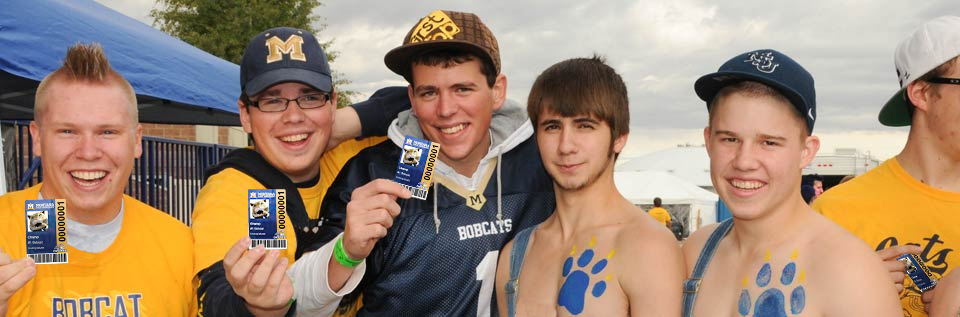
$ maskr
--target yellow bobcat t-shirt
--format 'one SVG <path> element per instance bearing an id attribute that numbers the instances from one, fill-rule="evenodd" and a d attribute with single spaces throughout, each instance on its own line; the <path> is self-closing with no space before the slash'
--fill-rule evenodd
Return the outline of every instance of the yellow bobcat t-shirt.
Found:
<path id="1" fill-rule="evenodd" d="M 195 298 L 193 284 L 193 246 L 189 229 L 176 219 L 125 194 L 124 198 L 124 212 L 120 231 L 112 244 L 100 253 L 89 253 L 67 246 L 68 263 L 36 265 L 37 271 L 35 277 L 9 299 L 7 316 L 186 316 L 195 314 Z M 25 200 L 36 200 L 42 183 L 30 188 L 0 196 L 0 248 L 14 259 L 26 258 L 24 214 Z M 66 212 L 70 213 L 70 202 L 66 201 Z"/>
<path id="2" fill-rule="evenodd" d="M 895 158 L 891 158 L 873 170 L 825 192 L 814 201 L 812 207 L 859 237 L 876 250 L 904 244 L 916 244 L 923 248 L 922 258 L 937 279 L 952 270 L 954 266 L 960 265 L 960 256 L 957 251 L 960 246 L 960 193 L 945 192 L 931 187 L 911 177 L 902 167 Z M 906 277 L 904 285 L 906 291 L 900 294 L 905 316 L 926 316 L 919 291 L 910 279 Z"/>
<path id="3" fill-rule="evenodd" d="M 195 242 L 195 274 L 221 260 L 232 245 L 248 234 L 248 205 L 247 195 L 249 189 L 267 189 L 253 178 L 235 169 L 229 168 L 211 176 L 200 190 L 192 216 L 192 230 Z M 315 186 L 298 189 L 310 219 L 319 219 L 321 199 L 345 163 L 362 149 L 386 140 L 386 137 L 373 137 L 360 140 L 352 140 L 342 143 L 333 149 L 324 153 L 320 161 L 320 180 Z M 286 257 L 292 266 L 297 246 L 296 236 L 293 226 L 287 226 L 283 231 L 288 240 L 287 249 L 279 251 L 281 256 Z"/>

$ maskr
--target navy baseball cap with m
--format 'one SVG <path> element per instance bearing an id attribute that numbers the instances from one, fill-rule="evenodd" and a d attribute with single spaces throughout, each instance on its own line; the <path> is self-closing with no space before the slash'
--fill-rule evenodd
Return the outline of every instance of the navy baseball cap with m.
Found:
<path id="1" fill-rule="evenodd" d="M 287 27 L 278 27 L 264 31 L 253 38 L 249 43 L 243 54 L 240 73 L 241 91 L 248 96 L 253 96 L 274 85 L 285 82 L 298 82 L 308 85 L 325 92 L 332 92 L 332 77 L 326 54 L 313 34 L 305 30 Z"/>
<path id="2" fill-rule="evenodd" d="M 776 90 L 785 96 L 804 118 L 808 130 L 808 134 L 812 134 L 813 129 L 816 118 L 816 101 L 814 80 L 811 74 L 799 64 L 787 55 L 771 49 L 761 49 L 744 53 L 736 56 L 721 65 L 717 72 L 702 76 L 695 83 L 695 91 L 700 99 L 706 101 L 708 108 L 720 90 L 729 85 L 744 81 L 755 81 L 766 85 Z"/>

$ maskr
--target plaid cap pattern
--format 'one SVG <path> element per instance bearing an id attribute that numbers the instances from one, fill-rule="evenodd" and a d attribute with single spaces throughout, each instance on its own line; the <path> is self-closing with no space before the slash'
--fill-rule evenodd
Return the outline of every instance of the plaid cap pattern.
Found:
<path id="1" fill-rule="evenodd" d="M 492 64 L 499 74 L 501 65 L 498 43 L 494 35 L 478 16 L 472 13 L 441 10 L 436 10 L 417 22 L 404 38 L 401 46 L 393 49 L 385 57 L 385 63 L 390 70 L 405 77 L 409 76 L 411 60 L 416 56 L 433 50 L 454 49 L 469 51 L 481 57 L 488 63 Z"/>

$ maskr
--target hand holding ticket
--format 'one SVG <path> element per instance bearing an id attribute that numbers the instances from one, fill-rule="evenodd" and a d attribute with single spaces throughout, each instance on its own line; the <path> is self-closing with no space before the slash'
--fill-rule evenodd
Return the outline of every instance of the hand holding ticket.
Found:
<path id="1" fill-rule="evenodd" d="M 401 211 L 399 205 L 396 201 L 397 198 L 409 198 L 411 194 L 400 185 L 385 179 L 376 179 L 354 190 L 351 195 L 351 200 L 347 205 L 346 221 L 342 244 L 344 250 L 349 258 L 359 260 L 367 257 L 378 240 L 386 236 L 389 228 L 393 225 L 393 219 L 399 215 Z"/>
<path id="2" fill-rule="evenodd" d="M 896 259 L 905 264 L 905 271 L 906 273 L 921 292 L 927 291 L 935 286 L 937 282 L 932 273 L 923 262 L 917 254 L 904 254 Z"/>
<path id="3" fill-rule="evenodd" d="M 64 199 L 45 199 L 43 200 L 25 200 L 25 207 L 26 245 L 27 255 L 32 258 L 38 264 L 49 264 L 68 263 L 68 257 L 66 249 L 67 242 L 66 225 L 66 205 Z"/>
<path id="4" fill-rule="evenodd" d="M 11 259 L 9 255 L 4 252 L 4 250 L 0 249 L 0 316 L 5 316 L 7 312 L 7 305 L 8 299 L 34 277 L 36 273 L 36 266 L 29 256 L 15 261 Z"/>
<path id="5" fill-rule="evenodd" d="M 259 245 L 264 245 L 266 249 L 287 249 L 287 242 L 284 232 L 284 230 L 289 223 L 286 212 L 286 195 L 284 189 L 252 189 L 248 191 L 248 236 L 252 239 L 248 249 L 252 249 Z"/>
<path id="6" fill-rule="evenodd" d="M 414 197 L 422 200 L 426 199 L 433 176 L 434 166 L 439 154 L 440 146 L 438 143 L 428 141 L 410 136 L 406 136 L 402 147 L 402 151 L 394 181 L 402 185 L 409 190 L 410 190 Z"/>

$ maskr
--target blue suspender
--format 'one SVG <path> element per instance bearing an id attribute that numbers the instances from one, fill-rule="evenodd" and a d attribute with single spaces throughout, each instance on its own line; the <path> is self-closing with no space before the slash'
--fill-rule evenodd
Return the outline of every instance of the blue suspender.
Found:
<path id="1" fill-rule="evenodd" d="M 732 219 L 728 219 L 720 224 L 714 232 L 710 236 L 704 246 L 700 254 L 694 269 L 689 279 L 685 280 L 683 287 L 684 291 L 683 298 L 682 317 L 691 317 L 697 293 L 699 290 L 701 280 L 714 254 L 719 243 L 728 233 L 733 225 Z"/>
<path id="2" fill-rule="evenodd" d="M 505 286 L 508 311 L 508 317 L 514 317 L 516 313 L 516 305 L 518 289 L 518 281 L 519 277 L 531 234 L 537 226 L 533 226 L 519 232 L 514 238 L 513 247 L 510 255 L 509 280 Z"/>

